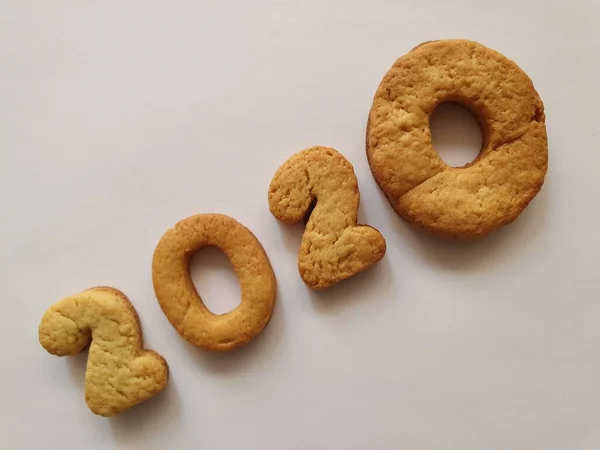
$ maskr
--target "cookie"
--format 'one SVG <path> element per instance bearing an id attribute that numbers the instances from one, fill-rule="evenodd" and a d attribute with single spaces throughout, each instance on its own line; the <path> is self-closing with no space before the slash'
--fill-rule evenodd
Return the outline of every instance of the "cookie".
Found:
<path id="1" fill-rule="evenodd" d="M 273 310 L 276 294 L 276 280 L 268 258 L 259 241 L 248 229 L 232 218 L 218 214 L 199 214 L 180 221 L 163 235 L 154 252 L 152 268 L 153 283 L 156 295 L 163 312 L 182 337 L 194 345 L 208 350 L 223 351 L 230 350 L 247 343 L 260 333 L 269 322 Z M 238 307 L 224 315 L 215 315 L 204 305 L 190 277 L 190 261 L 195 253 L 206 246 L 215 246 L 221 249 L 230 260 L 240 283 L 242 300 Z"/>
<path id="2" fill-rule="evenodd" d="M 424 43 L 397 60 L 384 77 L 375 95 L 369 117 L 366 140 L 367 156 L 374 177 L 396 212 L 407 221 L 439 235 L 462 238 L 482 236 L 516 219 L 541 188 L 547 171 L 548 159 L 544 106 L 530 79 L 515 63 L 499 53 L 475 42 L 463 40 L 445 40 Z M 428 119 L 436 107 L 442 102 L 457 102 L 469 108 L 479 121 L 483 134 L 482 147 L 477 159 L 462 167 L 451 167 L 444 163 L 433 148 Z"/>
<path id="3" fill-rule="evenodd" d="M 137 313 L 125 295 L 116 289 L 104 287 L 90 289 L 62 300 L 46 311 L 39 325 L 39 342 L 50 353 L 57 356 L 74 355 L 83 350 L 90 342 L 85 378 L 85 397 L 87 405 L 93 413 L 108 417 L 119 413 L 155 395 L 165 387 L 168 379 L 168 367 L 164 359 L 154 351 L 143 349 L 142 333 Z"/>
<path id="4" fill-rule="evenodd" d="M 382 259 L 386 250 L 386 244 L 382 235 L 373 227 L 357 224 L 358 207 L 360 198 L 357 179 L 351 164 L 336 149 L 316 146 L 297 153 L 287 160 L 277 171 L 269 186 L 269 205 L 271 213 L 279 220 L 290 223 L 297 222 L 309 215 L 298 254 L 298 265 L 300 274 L 305 283 L 312 288 L 318 289 L 327 287 L 363 271 Z"/>

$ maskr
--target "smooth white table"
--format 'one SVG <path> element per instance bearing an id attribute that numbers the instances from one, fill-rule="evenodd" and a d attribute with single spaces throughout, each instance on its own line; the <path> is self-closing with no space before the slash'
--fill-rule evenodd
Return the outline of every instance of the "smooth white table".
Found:
<path id="1" fill-rule="evenodd" d="M 468 0 L 394 1 L 328 0 L 196 1 L 0 0 L 0 285 L 3 289 L 0 319 L 0 447 L 4 449 L 101 449 L 422 450 L 596 450 L 600 448 L 600 281 L 599 137 L 600 5 L 597 0 L 492 2 Z M 517 222 L 485 239 L 471 243 L 442 242 L 412 229 L 395 215 L 376 186 L 367 164 L 364 145 L 366 119 L 377 84 L 395 59 L 422 41 L 454 37 L 473 38 L 515 60 L 532 78 L 546 105 L 551 165 L 544 188 Z M 208 354 L 184 342 L 163 316 L 153 293 L 150 268 L 153 250 L 162 233 L 178 220 L 198 212 L 219 212 L 233 216 L 254 231 L 269 254 L 279 283 L 278 304 L 271 324 L 251 346 L 230 354 Z M 297 275 L 296 258 L 303 226 L 284 226 L 269 215 L 267 187 L 277 167 L 296 151 L 317 144 L 337 147 L 354 165 L 361 188 L 361 221 L 377 227 L 387 239 L 388 254 L 376 268 L 325 292 L 311 292 Z M 125 291 L 140 313 L 147 346 L 163 353 L 171 368 L 171 381 L 165 393 L 121 416 L 108 420 L 89 413 L 82 396 L 85 356 L 53 358 L 37 343 L 37 325 L 46 308 L 61 298 L 95 285 L 112 285 Z M 194 259 L 193 277 L 207 304 L 216 312 L 228 311 L 239 302 L 239 286 L 224 255 L 209 249 Z M 474 139 L 447 125 L 440 145 L 461 145 Z"/>

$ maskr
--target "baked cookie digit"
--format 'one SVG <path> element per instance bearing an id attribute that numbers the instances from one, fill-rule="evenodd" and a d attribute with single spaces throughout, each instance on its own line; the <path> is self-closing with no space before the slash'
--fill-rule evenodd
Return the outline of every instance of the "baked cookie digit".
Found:
<path id="1" fill-rule="evenodd" d="M 380 260 L 385 255 L 386 245 L 383 236 L 373 227 L 357 224 L 359 197 L 358 184 L 352 165 L 338 152 L 331 148 L 317 146 L 302 151 L 289 158 L 277 171 L 270 185 L 269 192 L 269 204 L 271 212 L 276 218 L 285 222 L 298 222 L 310 213 L 301 243 L 298 256 L 298 265 L 300 274 L 305 283 L 314 289 L 325 288 L 366 269 Z"/>
<path id="2" fill-rule="evenodd" d="M 276 280 L 268 258 L 261 244 L 249 230 L 232 218 L 218 214 L 200 214 L 182 220 L 164 234 L 154 252 L 152 267 L 153 284 L 159 304 L 170 322 L 184 339 L 197 346 L 208 350 L 221 351 L 231 350 L 247 343 L 260 333 L 269 322 L 273 310 L 276 293 Z M 207 246 L 216 246 L 224 252 L 231 262 L 240 283 L 242 299 L 237 308 L 223 315 L 215 315 L 204 305 L 190 277 L 190 263 L 194 253 Z"/>
<path id="3" fill-rule="evenodd" d="M 440 235 L 462 238 L 482 236 L 516 219 L 541 188 L 548 166 L 547 139 L 543 104 L 530 79 L 515 63 L 499 53 L 475 42 L 463 40 L 425 42 L 398 59 L 384 77 L 375 95 L 369 117 L 366 140 L 367 155 L 373 175 L 395 211 L 407 221 Z M 478 119 L 483 131 L 483 145 L 478 157 L 471 163 L 461 167 L 450 167 L 442 161 L 433 147 L 428 119 L 438 104 L 446 101 L 458 102 L 469 108 Z"/>
<path id="4" fill-rule="evenodd" d="M 164 359 L 154 351 L 143 349 L 142 334 L 137 313 L 125 295 L 116 289 L 98 286 L 62 300 L 46 311 L 39 325 L 39 342 L 50 353 L 57 356 L 73 355 L 79 353 L 91 342 L 85 376 L 85 397 L 87 405 L 93 413 L 104 416 L 113 416 L 153 396 L 165 388 L 168 378 L 168 367 Z"/>

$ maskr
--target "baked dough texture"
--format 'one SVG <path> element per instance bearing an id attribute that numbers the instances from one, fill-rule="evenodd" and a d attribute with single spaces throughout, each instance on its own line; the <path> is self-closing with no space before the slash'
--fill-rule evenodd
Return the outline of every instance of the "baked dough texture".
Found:
<path id="1" fill-rule="evenodd" d="M 386 246 L 384 238 L 375 228 L 364 225 L 357 225 L 357 217 L 360 198 L 357 179 L 352 166 L 339 152 L 331 148 L 316 146 L 297 153 L 287 160 L 277 171 L 271 182 L 269 190 L 269 204 L 271 212 L 277 219 L 291 223 L 297 222 L 309 215 L 298 254 L 298 265 L 300 274 L 305 283 L 315 289 L 328 287 L 370 267 L 384 257 Z"/>
<path id="2" fill-rule="evenodd" d="M 199 214 L 180 221 L 163 235 L 154 252 L 152 267 L 153 282 L 156 295 L 163 312 L 182 337 L 194 345 L 208 350 L 227 351 L 248 343 L 263 330 L 271 318 L 276 296 L 276 279 L 266 253 L 257 238 L 245 227 L 234 219 L 220 214 Z M 204 304 L 196 289 L 190 276 L 190 261 L 195 253 L 206 246 L 215 246 L 221 249 L 229 259 L 239 280 L 242 296 L 240 305 L 230 312 L 220 315 L 213 314 Z"/>
<path id="3" fill-rule="evenodd" d="M 515 63 L 499 53 L 475 42 L 464 40 L 444 40 L 424 43 L 398 59 L 384 77 L 374 97 L 367 127 L 366 144 L 368 160 L 374 177 L 396 212 L 408 222 L 440 235 L 461 238 L 482 236 L 516 219 L 541 188 L 547 171 L 548 159 L 544 106 L 529 77 Z M 468 107 L 482 126 L 483 142 L 480 153 L 474 161 L 462 167 L 451 167 L 444 163 L 433 148 L 428 118 L 441 102 L 457 102 Z"/>
<path id="4" fill-rule="evenodd" d="M 50 353 L 58 356 L 73 355 L 82 351 L 91 341 L 85 376 L 85 399 L 88 406 L 93 413 L 108 417 L 119 413 L 153 396 L 165 388 L 168 378 L 168 367 L 164 359 L 154 351 L 143 349 L 142 333 L 137 313 L 125 295 L 116 289 L 105 287 L 96 287 L 61 300 L 46 311 L 39 325 L 39 342 Z"/>

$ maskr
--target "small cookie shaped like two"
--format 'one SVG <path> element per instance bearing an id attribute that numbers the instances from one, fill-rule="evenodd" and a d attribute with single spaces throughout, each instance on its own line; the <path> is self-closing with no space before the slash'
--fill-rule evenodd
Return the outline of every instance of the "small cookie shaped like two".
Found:
<path id="1" fill-rule="evenodd" d="M 269 206 L 272 214 L 281 221 L 292 223 L 297 222 L 309 215 L 298 256 L 298 268 L 303 281 L 309 286 L 316 289 L 325 288 L 365 270 L 383 258 L 386 250 L 386 244 L 384 238 L 374 227 L 356 224 L 360 197 L 356 175 L 350 162 L 337 151 L 331 148 L 316 146 L 293 155 L 278 169 L 269 187 Z"/>
<path id="2" fill-rule="evenodd" d="M 153 396 L 165 388 L 168 378 L 168 367 L 164 359 L 154 351 L 143 349 L 142 333 L 137 313 L 128 299 L 121 291 L 107 287 L 96 287 L 59 301 L 46 311 L 39 325 L 39 342 L 50 353 L 57 356 L 75 355 L 90 345 L 85 376 L 85 400 L 91 411 L 102 416 L 113 416 Z"/>

